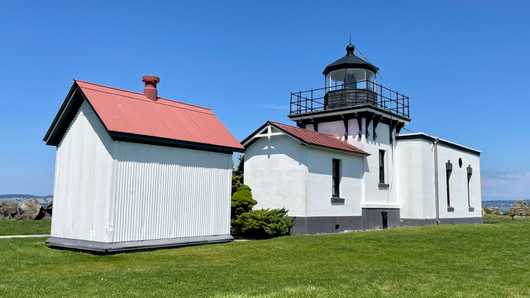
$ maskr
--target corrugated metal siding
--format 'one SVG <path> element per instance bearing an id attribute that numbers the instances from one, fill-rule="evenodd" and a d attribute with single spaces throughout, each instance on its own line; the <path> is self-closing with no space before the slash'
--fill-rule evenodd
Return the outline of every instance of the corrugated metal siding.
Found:
<path id="1" fill-rule="evenodd" d="M 110 241 L 110 236 L 106 230 L 108 204 L 110 200 L 113 159 L 109 152 L 113 144 L 111 139 L 107 134 L 91 108 L 85 102 L 82 106 L 57 149 L 54 195 L 54 212 L 52 220 L 52 236 L 58 237 L 97 241 Z"/>
<path id="2" fill-rule="evenodd" d="M 114 234 L 113 242 L 162 239 L 193 236 L 222 235 L 230 234 L 230 191 L 232 162 L 231 155 L 219 153 L 122 142 L 117 142 L 114 153 L 115 161 L 115 181 L 114 190 L 115 194 L 113 226 Z"/>

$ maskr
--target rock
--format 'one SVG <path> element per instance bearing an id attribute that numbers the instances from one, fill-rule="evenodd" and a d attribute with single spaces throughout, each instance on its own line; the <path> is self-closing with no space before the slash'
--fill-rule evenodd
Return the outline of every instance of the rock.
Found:
<path id="1" fill-rule="evenodd" d="M 13 201 L 3 201 L 1 202 L 0 203 L 0 218 L 14 218 L 17 214 L 17 202 Z"/>
<path id="2" fill-rule="evenodd" d="M 513 217 L 512 218 L 515 216 L 530 216 L 530 207 L 526 202 L 522 201 L 517 201 L 513 203 L 512 206 L 509 211 L 509 215 Z"/>
<path id="3" fill-rule="evenodd" d="M 45 210 L 39 201 L 35 199 L 30 199 L 32 200 L 27 200 L 22 202 L 18 205 L 16 218 L 19 219 L 33 219 L 37 220 L 41 219 L 45 216 L 46 212 Z"/>
<path id="4" fill-rule="evenodd" d="M 502 215 L 502 211 L 499 209 L 501 208 L 495 207 L 491 208 L 488 209 L 490 209 L 490 213 L 496 215 Z"/>
<path id="5" fill-rule="evenodd" d="M 46 216 L 52 216 L 53 202 L 54 201 L 50 201 L 47 206 L 46 209 Z"/>

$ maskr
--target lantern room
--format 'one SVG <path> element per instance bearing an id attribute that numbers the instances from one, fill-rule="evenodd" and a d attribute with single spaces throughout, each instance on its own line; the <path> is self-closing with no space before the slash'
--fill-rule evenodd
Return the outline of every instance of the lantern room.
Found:
<path id="1" fill-rule="evenodd" d="M 356 49 L 350 42 L 346 47 L 346 54 L 325 67 L 323 71 L 325 78 L 325 86 L 321 88 L 292 92 L 290 96 L 290 118 L 296 120 L 300 118 L 306 118 L 311 114 L 317 113 L 321 115 L 328 112 L 335 113 L 342 111 L 349 113 L 355 113 L 364 109 L 374 109 L 381 113 L 392 114 L 409 122 L 409 97 L 375 82 L 379 68 L 363 59 L 355 55 Z"/>

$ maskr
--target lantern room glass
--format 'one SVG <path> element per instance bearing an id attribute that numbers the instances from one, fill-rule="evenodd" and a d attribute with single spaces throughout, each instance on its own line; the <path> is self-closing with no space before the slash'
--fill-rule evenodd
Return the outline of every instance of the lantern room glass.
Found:
<path id="1" fill-rule="evenodd" d="M 340 69 L 329 72 L 326 76 L 326 80 L 325 84 L 328 91 L 334 90 L 345 89 L 372 89 L 373 85 L 369 82 L 375 82 L 375 73 L 370 70 L 365 69 L 353 68 L 346 68 L 344 69 Z"/>

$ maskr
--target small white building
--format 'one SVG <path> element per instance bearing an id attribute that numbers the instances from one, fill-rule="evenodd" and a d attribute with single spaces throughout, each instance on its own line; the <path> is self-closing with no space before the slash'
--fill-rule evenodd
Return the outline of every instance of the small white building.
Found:
<path id="1" fill-rule="evenodd" d="M 47 145 L 57 146 L 54 194 L 54 213 L 52 219 L 51 237 L 47 240 L 48 246 L 78 249 L 99 252 L 110 252 L 203 243 L 231 241 L 230 228 L 230 207 L 232 163 L 232 153 L 244 149 L 209 109 L 158 97 L 156 86 L 159 81 L 159 77 L 144 76 L 145 87 L 143 94 L 76 80 L 44 138 Z"/>
<path id="2" fill-rule="evenodd" d="M 296 122 L 296 127 L 274 122 L 267 122 L 241 142 L 246 148 L 244 159 L 244 180 L 251 188 L 259 208 L 286 208 L 295 220 L 293 233 L 314 233 L 436 223 L 482 223 L 480 183 L 480 152 L 476 150 L 425 134 L 400 134 L 401 129 L 410 122 L 408 97 L 376 83 L 378 68 L 355 55 L 353 45 L 349 44 L 346 49 L 346 55 L 324 68 L 325 88 L 291 93 L 290 111 L 289 118 Z"/>

